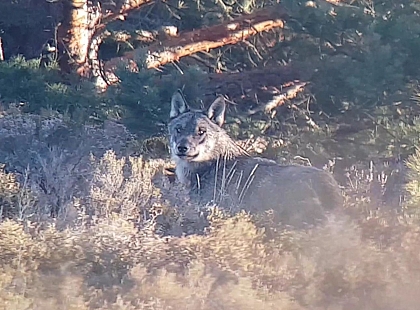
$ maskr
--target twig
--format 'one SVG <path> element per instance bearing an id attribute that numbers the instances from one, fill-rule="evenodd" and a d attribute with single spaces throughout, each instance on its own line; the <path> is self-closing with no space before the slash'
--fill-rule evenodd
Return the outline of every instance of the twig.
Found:
<path id="1" fill-rule="evenodd" d="M 228 45 L 232 45 L 243 41 L 259 33 L 267 31 L 276 28 L 283 28 L 285 22 L 289 16 L 285 9 L 278 5 L 274 5 L 258 11 L 252 14 L 246 15 L 208 28 L 204 28 L 181 34 L 177 37 L 170 37 L 166 40 L 152 45 L 148 47 L 148 56 L 146 62 L 147 69 L 157 68 L 168 63 L 179 61 L 180 58 L 200 52 L 206 51 Z M 137 71 L 138 69 L 135 63 L 136 55 L 136 51 L 127 52 L 123 57 L 117 57 L 110 60 L 105 63 L 105 69 L 111 80 L 118 80 L 115 74 L 115 70 L 118 66 L 118 63 L 124 63 L 131 67 L 132 71 Z"/>
<path id="2" fill-rule="evenodd" d="M 4 57 L 4 53 L 2 41 L 2 39 L 0 36 L 0 61 L 4 61 L 5 60 Z"/>

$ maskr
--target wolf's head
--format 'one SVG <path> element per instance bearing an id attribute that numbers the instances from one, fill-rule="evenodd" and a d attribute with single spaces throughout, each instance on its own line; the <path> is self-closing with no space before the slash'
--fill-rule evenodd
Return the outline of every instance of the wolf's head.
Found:
<path id="1" fill-rule="evenodd" d="M 221 127 L 224 122 L 226 105 L 223 97 L 218 97 L 211 105 L 207 111 L 197 110 L 191 109 L 186 102 L 180 90 L 178 90 L 172 96 L 169 128 L 170 142 L 170 147 L 172 158 L 177 162 L 186 162 L 199 163 L 211 161 L 215 159 L 222 154 L 226 153 L 232 141 L 225 131 Z"/>

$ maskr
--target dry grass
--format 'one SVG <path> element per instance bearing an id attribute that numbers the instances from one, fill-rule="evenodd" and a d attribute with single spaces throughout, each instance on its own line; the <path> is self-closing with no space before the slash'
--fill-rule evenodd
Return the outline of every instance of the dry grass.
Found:
<path id="1" fill-rule="evenodd" d="M 163 240 L 138 231 L 129 221 L 116 217 L 100 221 L 88 228 L 81 227 L 60 231 L 53 227 L 41 230 L 27 228 L 13 221 L 5 221 L 0 225 L 1 271 L 0 308 L 9 309 L 180 309 L 356 309 L 416 309 L 419 299 L 417 292 L 420 288 L 419 251 L 419 230 L 414 227 L 401 227 L 402 235 L 386 248 L 382 248 L 377 240 L 363 239 L 361 228 L 344 221 L 331 221 L 328 225 L 305 232 L 284 231 L 268 241 L 263 234 L 250 220 L 248 216 L 243 215 L 221 220 L 207 236 L 193 236 Z"/>
<path id="2" fill-rule="evenodd" d="M 350 217 L 332 217 L 325 225 L 304 231 L 291 230 L 269 227 L 264 230 L 256 219 L 244 213 L 229 216 L 216 208 L 206 209 L 191 205 L 185 192 L 157 173 L 168 163 L 162 160 L 146 160 L 140 156 L 131 156 L 129 137 L 122 142 L 116 138 L 125 132 L 115 124 L 110 131 L 105 128 L 83 128 L 86 137 L 79 132 L 68 133 L 67 139 L 75 136 L 87 139 L 75 144 L 77 152 L 57 139 L 50 148 L 44 138 L 32 141 L 33 132 L 23 125 L 31 121 L 16 117 L 16 140 L 27 143 L 31 154 L 39 154 L 32 162 L 21 153 L 22 147 L 13 152 L 2 148 L 0 155 L 7 165 L 0 173 L 0 202 L 3 207 L 3 220 L 0 224 L 0 309 L 246 309 L 314 309 L 345 310 L 350 309 L 389 310 L 394 309 L 409 310 L 418 308 L 420 283 L 420 228 L 416 222 L 381 211 L 368 216 L 361 211 L 367 204 L 374 205 L 377 201 L 361 198 L 368 195 L 369 182 L 362 172 L 349 175 L 354 185 L 348 190 L 349 198 Z M 4 120 L 0 127 L 0 140 L 7 137 Z M 54 219 L 46 211 L 57 207 L 60 212 Z M 49 179 L 47 187 L 38 182 Z M 118 140 L 115 150 L 111 143 Z M 411 174 L 413 183 L 418 175 Z M 161 237 L 161 233 L 173 236 Z"/>

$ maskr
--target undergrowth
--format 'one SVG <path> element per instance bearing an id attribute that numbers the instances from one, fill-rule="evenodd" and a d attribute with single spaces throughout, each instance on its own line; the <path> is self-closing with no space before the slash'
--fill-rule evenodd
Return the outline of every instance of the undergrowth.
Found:
<path id="1" fill-rule="evenodd" d="M 310 309 L 416 309 L 419 299 L 417 292 L 419 288 L 418 228 L 407 226 L 398 227 L 400 234 L 390 246 L 382 247 L 378 239 L 363 238 L 362 229 L 346 221 L 332 221 L 328 224 L 305 233 L 293 231 L 283 231 L 267 241 L 262 230 L 258 229 L 248 215 L 241 214 L 222 220 L 205 236 L 194 235 L 182 238 L 159 239 L 137 230 L 132 223 L 118 216 L 101 219 L 89 227 L 81 226 L 60 231 L 53 225 L 43 229 L 8 220 L 0 224 L 1 272 L 0 307 L 4 309 L 180 309 Z"/>
<path id="2" fill-rule="evenodd" d="M 161 172 L 171 164 L 163 159 L 147 159 L 148 146 L 139 146 L 122 125 L 110 121 L 100 126 L 78 126 L 58 114 L 28 115 L 11 108 L 0 117 L 1 146 L 0 159 L 4 164 L 0 171 L 0 198 L 2 217 L 0 225 L 0 309 L 274 309 L 382 309 L 417 309 L 420 299 L 417 292 L 420 288 L 419 231 L 418 220 L 412 214 L 381 209 L 380 201 L 373 199 L 375 183 L 381 188 L 382 173 L 377 169 L 364 170 L 354 165 L 346 176 L 346 215 L 332 215 L 325 225 L 305 230 L 294 230 L 282 227 L 269 227 L 254 216 L 246 213 L 230 214 L 211 206 L 202 207 L 191 204 L 184 189 L 173 183 Z M 406 207 L 415 208 L 418 204 L 418 150 L 406 163 L 408 175 Z"/>

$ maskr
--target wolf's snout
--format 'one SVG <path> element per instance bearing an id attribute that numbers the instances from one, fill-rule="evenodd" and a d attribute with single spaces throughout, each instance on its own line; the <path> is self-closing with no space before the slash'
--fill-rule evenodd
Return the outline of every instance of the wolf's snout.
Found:
<path id="1" fill-rule="evenodd" d="M 184 145 L 179 145 L 177 148 L 179 155 L 186 155 L 186 154 L 188 151 L 188 147 L 187 147 Z"/>
<path id="2" fill-rule="evenodd" d="M 185 160 L 192 160 L 198 156 L 198 153 L 196 153 L 196 150 L 194 146 L 189 145 L 189 143 L 187 142 L 180 142 L 180 143 L 176 145 L 175 152 L 176 152 L 176 156 Z"/>

